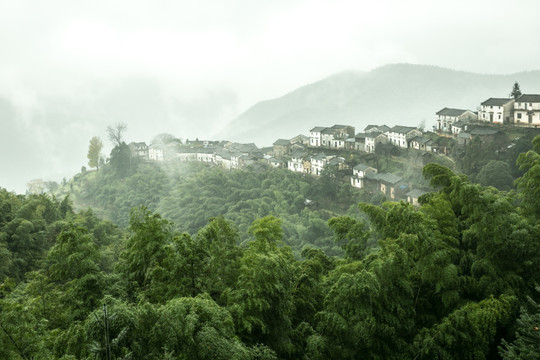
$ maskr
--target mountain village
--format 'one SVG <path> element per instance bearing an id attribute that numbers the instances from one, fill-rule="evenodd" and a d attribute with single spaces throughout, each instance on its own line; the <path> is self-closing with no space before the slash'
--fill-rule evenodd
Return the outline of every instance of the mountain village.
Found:
<path id="1" fill-rule="evenodd" d="M 290 139 L 277 139 L 271 147 L 259 148 L 253 143 L 243 144 L 226 141 L 186 140 L 182 144 L 178 139 L 165 145 L 148 145 L 142 142 L 128 144 L 133 156 L 154 161 L 174 160 L 184 162 L 200 162 L 222 167 L 229 170 L 234 169 L 265 167 L 284 168 L 294 172 L 319 176 L 325 171 L 335 170 L 349 178 L 351 186 L 361 189 L 366 188 L 384 193 L 391 200 L 404 200 L 417 206 L 419 197 L 428 191 L 416 188 L 405 179 L 393 173 L 380 173 L 377 168 L 363 163 L 351 164 L 343 155 L 347 152 L 373 154 L 380 145 L 387 144 L 409 151 L 416 151 L 421 155 L 448 156 L 448 147 L 437 140 L 446 139 L 452 141 L 458 146 L 465 146 L 477 137 L 483 143 L 493 141 L 506 130 L 502 126 L 530 128 L 538 128 L 540 124 L 540 94 L 524 94 L 514 98 L 490 98 L 482 102 L 475 111 L 451 108 L 444 108 L 436 113 L 436 124 L 430 132 L 416 127 L 397 125 L 391 127 L 384 125 L 369 125 L 357 134 L 354 126 L 349 125 L 316 126 L 309 130 L 309 136 L 300 134 Z"/>

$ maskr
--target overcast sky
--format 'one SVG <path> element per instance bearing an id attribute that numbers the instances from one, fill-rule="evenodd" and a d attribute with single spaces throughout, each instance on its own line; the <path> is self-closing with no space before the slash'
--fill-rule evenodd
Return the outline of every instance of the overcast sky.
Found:
<path id="1" fill-rule="evenodd" d="M 105 140 L 105 126 L 122 120 L 128 123 L 127 140 L 150 142 L 153 136 L 161 132 L 168 132 L 180 137 L 205 137 L 258 101 L 280 96 L 298 87 L 338 72 L 351 69 L 367 71 L 386 64 L 400 62 L 427 64 L 480 73 L 511 73 L 540 68 L 540 1 L 457 0 L 449 1 L 415 0 L 386 0 L 372 1 L 350 0 L 282 0 L 264 1 L 242 0 L 163 0 L 159 1 L 123 0 L 0 0 L 0 186 L 23 193 L 27 181 L 36 178 L 60 181 L 63 176 L 69 177 L 85 165 L 88 140 L 96 134 Z M 131 105 L 144 101 L 150 105 L 140 108 Z M 152 117 L 159 120 L 145 122 Z"/>

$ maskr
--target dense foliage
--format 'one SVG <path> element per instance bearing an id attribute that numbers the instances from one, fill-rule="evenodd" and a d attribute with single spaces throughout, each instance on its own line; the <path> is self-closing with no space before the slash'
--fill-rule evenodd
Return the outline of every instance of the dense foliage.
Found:
<path id="1" fill-rule="evenodd" d="M 231 181 L 251 181 L 279 205 L 277 216 L 256 211 L 265 203 L 246 198 L 239 188 L 231 190 L 250 212 L 241 221 L 251 220 L 244 241 L 235 222 L 218 215 L 201 222 L 199 215 L 175 218 L 163 203 L 152 203 L 146 195 L 139 200 L 147 205 L 132 208 L 125 231 L 106 220 L 101 220 L 90 210 L 74 213 L 69 196 L 60 201 L 45 195 L 19 196 L 0 189 L 0 359 L 218 359 L 535 359 L 540 357 L 538 343 L 539 293 L 535 286 L 540 280 L 540 221 L 537 198 L 540 187 L 540 137 L 536 137 L 532 149 L 517 159 L 523 175 L 516 183 L 518 190 L 506 193 L 470 182 L 467 178 L 437 164 L 426 165 L 423 174 L 436 190 L 421 197 L 419 208 L 402 202 L 386 202 L 378 206 L 361 201 L 359 208 L 365 216 L 341 215 L 328 220 L 335 244 L 343 253 L 333 257 L 315 246 L 304 246 L 297 258 L 293 254 L 286 216 L 296 204 L 291 195 L 311 196 L 301 185 L 312 180 L 276 173 L 276 180 L 262 175 L 231 172 L 230 176 L 197 168 L 174 184 L 164 182 L 161 187 L 178 193 L 192 190 L 197 178 L 213 186 L 216 199 L 227 196 L 219 185 Z M 190 226 L 203 225 L 193 233 L 182 231 L 176 219 L 192 219 Z M 196 195 L 181 205 L 194 212 Z M 156 175 L 156 195 L 162 178 Z M 100 193 L 89 186 L 87 192 Z"/>
<path id="2" fill-rule="evenodd" d="M 300 252 L 305 245 L 316 245 L 332 255 L 341 254 L 341 249 L 333 243 L 333 235 L 326 223 L 332 216 L 348 214 L 352 216 L 360 216 L 356 204 L 361 201 L 371 201 L 373 196 L 380 204 L 385 198 L 380 194 L 374 195 L 367 192 L 355 191 L 343 179 L 343 175 L 329 172 L 318 178 L 291 172 L 283 169 L 241 170 L 230 171 L 197 163 L 169 163 L 143 162 L 132 159 L 129 163 L 132 170 L 125 168 L 126 174 L 121 176 L 115 171 L 114 162 L 108 166 L 104 166 L 98 171 L 81 173 L 57 192 L 57 196 L 64 196 L 69 192 L 77 208 L 92 208 L 99 216 L 110 220 L 121 227 L 128 226 L 130 209 L 140 205 L 157 212 L 172 222 L 175 230 L 193 235 L 212 218 L 222 216 L 233 222 L 238 229 L 242 241 L 249 239 L 248 229 L 254 220 L 271 214 L 281 219 L 286 243 L 292 247 L 296 257 L 300 257 Z"/>

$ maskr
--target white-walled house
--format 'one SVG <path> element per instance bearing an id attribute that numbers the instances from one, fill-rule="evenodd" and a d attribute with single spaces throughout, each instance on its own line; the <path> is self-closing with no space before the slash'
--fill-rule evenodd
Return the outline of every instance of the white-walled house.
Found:
<path id="1" fill-rule="evenodd" d="M 207 163 L 215 163 L 216 161 L 215 152 L 213 148 L 199 148 L 201 149 L 197 149 L 197 161 Z"/>
<path id="2" fill-rule="evenodd" d="M 157 161 L 163 161 L 164 159 L 164 151 L 158 147 L 150 146 L 148 150 L 148 156 L 150 160 Z"/>
<path id="3" fill-rule="evenodd" d="M 540 94 L 524 94 L 515 100 L 514 107 L 514 124 L 520 126 L 531 126 L 538 127 L 540 124 Z"/>
<path id="4" fill-rule="evenodd" d="M 374 153 L 376 148 L 376 145 L 380 143 L 388 143 L 388 138 L 386 134 L 377 131 L 373 131 L 371 132 L 366 132 L 365 142 L 365 146 L 364 151 L 365 151 L 369 153 Z"/>
<path id="5" fill-rule="evenodd" d="M 325 127 L 321 127 L 317 126 L 310 130 L 309 145 L 313 147 L 319 147 L 322 145 L 321 136 L 321 132 L 326 129 Z"/>
<path id="6" fill-rule="evenodd" d="M 431 139 L 423 137 L 424 136 L 420 136 L 418 137 L 414 137 L 410 139 L 409 144 L 409 148 L 419 150 L 430 152 L 432 151 L 432 143 L 433 143 Z"/>
<path id="7" fill-rule="evenodd" d="M 394 145 L 403 148 L 408 148 L 408 140 L 415 137 L 422 137 L 422 132 L 414 127 L 410 127 L 406 126 L 396 125 L 386 132 L 387 137 L 389 142 Z"/>
<path id="8" fill-rule="evenodd" d="M 231 152 L 225 149 L 218 149 L 215 154 L 216 162 L 218 164 L 229 171 L 232 167 Z"/>
<path id="9" fill-rule="evenodd" d="M 365 179 L 368 175 L 369 174 L 376 174 L 378 170 L 374 168 L 364 164 L 359 164 L 353 167 L 353 175 L 351 178 L 351 184 L 353 187 L 360 188 L 364 188 L 365 186 Z"/>
<path id="10" fill-rule="evenodd" d="M 146 143 L 144 142 L 132 142 L 127 146 L 129 146 L 132 156 L 141 158 L 142 159 L 147 159 L 148 157 L 148 147 Z"/>
<path id="11" fill-rule="evenodd" d="M 436 130 L 439 132 L 446 132 L 450 133 L 452 129 L 452 124 L 460 120 L 472 120 L 477 119 L 477 115 L 473 112 L 469 110 L 456 109 L 450 108 L 444 108 L 436 113 L 437 117 Z"/>
<path id="12" fill-rule="evenodd" d="M 325 153 L 321 152 L 311 157 L 311 174 L 318 176 L 320 175 L 323 169 L 327 162 L 327 157 Z"/>
<path id="13" fill-rule="evenodd" d="M 309 145 L 313 147 L 321 147 L 341 149 L 345 149 L 345 141 L 349 138 L 354 138 L 354 127 L 347 125 L 337 125 L 337 124 L 330 127 L 316 127 L 310 130 Z"/>
<path id="14" fill-rule="evenodd" d="M 304 171 L 304 160 L 307 155 L 307 153 L 303 151 L 296 151 L 298 152 L 294 152 L 291 156 L 291 160 L 288 163 L 288 170 L 295 172 L 298 172 L 303 173 Z"/>
<path id="15" fill-rule="evenodd" d="M 508 98 L 491 98 L 481 103 L 478 115 L 478 119 L 485 122 L 495 123 L 499 124 L 512 122 L 513 116 L 514 103 L 514 99 Z"/>

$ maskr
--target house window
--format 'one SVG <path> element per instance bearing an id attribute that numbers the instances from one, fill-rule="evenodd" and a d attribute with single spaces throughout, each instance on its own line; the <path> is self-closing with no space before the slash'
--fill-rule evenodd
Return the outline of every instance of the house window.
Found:
<path id="1" fill-rule="evenodd" d="M 501 114 L 498 114 L 498 119 L 501 120 Z"/>
<path id="2" fill-rule="evenodd" d="M 517 113 L 517 118 L 520 119 L 522 118 L 522 114 L 521 113 Z"/>

